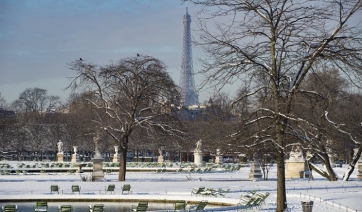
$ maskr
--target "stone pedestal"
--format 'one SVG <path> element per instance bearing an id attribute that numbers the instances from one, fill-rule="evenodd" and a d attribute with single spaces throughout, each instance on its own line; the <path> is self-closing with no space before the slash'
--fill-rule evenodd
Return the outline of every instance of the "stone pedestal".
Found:
<path id="1" fill-rule="evenodd" d="M 249 175 L 249 179 L 252 180 L 261 180 L 263 175 L 262 174 L 260 166 L 260 163 L 253 162 L 252 164 L 251 162 L 251 167 Z"/>
<path id="2" fill-rule="evenodd" d="M 288 159 L 285 163 L 285 178 L 300 178 L 307 177 L 303 174 L 307 171 L 306 161 L 301 147 L 297 145 L 298 146 L 293 146 L 293 147 L 289 154 L 289 161 Z M 308 174 L 309 176 L 309 172 L 308 170 Z"/>
<path id="3" fill-rule="evenodd" d="M 73 155 L 72 153 L 72 157 L 71 162 L 74 163 L 79 163 L 80 162 L 80 158 L 78 154 L 74 153 Z"/>
<path id="4" fill-rule="evenodd" d="M 161 155 L 159 156 L 158 157 L 158 163 L 163 163 L 164 161 L 164 159 L 162 155 Z"/>
<path id="5" fill-rule="evenodd" d="M 202 158 L 203 160 L 202 153 L 203 152 L 196 151 L 194 153 L 194 164 L 198 166 L 202 164 Z"/>
<path id="6" fill-rule="evenodd" d="M 120 161 L 120 154 L 114 154 L 113 157 L 112 162 L 116 163 Z"/>
<path id="7" fill-rule="evenodd" d="M 63 153 L 58 153 L 57 156 L 57 161 L 62 163 L 63 161 L 63 157 L 64 157 Z"/>
<path id="8" fill-rule="evenodd" d="M 300 178 L 301 176 L 300 174 L 301 172 L 305 172 L 307 169 L 304 161 L 286 161 L 286 167 L 285 178 Z"/>
<path id="9" fill-rule="evenodd" d="M 93 165 L 92 181 L 105 181 L 104 177 L 103 166 L 103 161 L 104 159 L 100 157 L 98 157 L 94 156 L 96 157 L 92 159 Z"/>
<path id="10" fill-rule="evenodd" d="M 222 163 L 222 156 L 216 156 L 215 159 L 215 163 L 217 164 Z"/>
<path id="11" fill-rule="evenodd" d="M 73 146 L 74 150 L 74 154 L 72 154 L 72 157 L 71 162 L 74 163 L 79 163 L 80 162 L 80 158 L 78 154 L 77 153 L 77 146 Z"/>

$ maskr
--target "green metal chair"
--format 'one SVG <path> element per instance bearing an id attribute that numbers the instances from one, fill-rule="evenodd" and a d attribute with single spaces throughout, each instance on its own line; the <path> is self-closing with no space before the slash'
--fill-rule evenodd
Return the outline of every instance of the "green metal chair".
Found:
<path id="1" fill-rule="evenodd" d="M 37 202 L 35 206 L 34 207 L 34 212 L 44 212 L 48 211 L 48 206 L 47 202 L 43 202 L 43 201 L 41 202 Z"/>
<path id="2" fill-rule="evenodd" d="M 96 204 L 92 206 L 90 204 L 89 207 L 90 207 L 89 212 L 103 212 L 104 208 L 104 205 L 102 204 Z"/>
<path id="3" fill-rule="evenodd" d="M 51 185 L 50 187 L 51 193 L 56 192 L 59 194 L 59 186 L 57 185 Z"/>
<path id="4" fill-rule="evenodd" d="M 107 195 L 107 192 L 113 193 L 112 192 L 115 194 L 115 190 L 114 192 L 115 188 L 115 184 L 111 184 L 109 185 L 105 188 L 105 192 Z"/>
<path id="5" fill-rule="evenodd" d="M 194 212 L 201 211 L 205 211 L 205 208 L 208 202 L 209 201 L 204 200 L 202 201 L 200 201 L 198 205 L 190 206 L 189 211 L 196 211 Z"/>
<path id="6" fill-rule="evenodd" d="M 63 205 L 58 207 L 58 212 L 72 212 L 73 209 L 71 205 Z"/>
<path id="7" fill-rule="evenodd" d="M 139 202 L 137 206 L 132 206 L 131 211 L 134 212 L 145 212 L 147 210 L 148 206 L 148 202 Z"/>
<path id="8" fill-rule="evenodd" d="M 186 206 L 187 204 L 185 200 L 179 200 L 175 202 L 174 205 L 174 211 L 186 211 Z"/>
<path id="9" fill-rule="evenodd" d="M 191 195 L 193 195 L 193 194 L 197 196 L 200 195 L 204 194 L 202 193 L 205 192 L 205 187 L 203 186 L 198 188 L 193 188 L 191 192 Z"/>
<path id="10" fill-rule="evenodd" d="M 17 210 L 17 205 L 6 205 L 2 207 L 2 211 L 5 212 L 16 212 Z"/>
<path id="11" fill-rule="evenodd" d="M 130 193 L 131 189 L 131 188 L 130 184 L 124 184 L 122 187 L 122 195 L 125 191 L 126 192 Z"/>
<path id="12" fill-rule="evenodd" d="M 80 191 L 81 187 L 78 185 L 72 185 L 71 189 L 72 191 L 72 193 L 78 192 L 80 195 Z"/>

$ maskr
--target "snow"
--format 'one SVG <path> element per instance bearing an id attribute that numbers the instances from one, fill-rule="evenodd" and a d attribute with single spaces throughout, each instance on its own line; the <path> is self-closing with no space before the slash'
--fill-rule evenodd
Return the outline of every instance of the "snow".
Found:
<path id="1" fill-rule="evenodd" d="M 89 201 L 89 205 L 98 202 L 102 202 L 106 206 L 116 203 L 107 202 L 112 199 L 118 201 L 122 199 L 135 202 L 143 200 L 154 201 L 167 201 L 183 199 L 189 202 L 189 205 L 197 202 L 203 200 L 220 204 L 237 204 L 241 195 L 252 190 L 256 190 L 263 193 L 270 192 L 270 196 L 267 198 L 266 203 L 259 211 L 275 211 L 276 207 L 275 203 L 276 199 L 276 168 L 274 165 L 269 172 L 269 181 L 260 180 L 256 181 L 251 181 L 248 179 L 250 167 L 244 167 L 237 171 L 225 171 L 192 173 L 180 172 L 127 172 L 126 182 L 117 182 L 118 175 L 114 173 L 105 175 L 105 182 L 85 182 L 81 181 L 79 174 L 55 173 L 44 174 L 8 175 L 0 175 L 0 207 L 9 203 L 4 201 L 18 202 L 23 201 L 34 203 L 39 199 L 45 198 L 50 201 L 63 202 L 69 201 L 80 202 Z M 316 173 L 313 173 L 314 177 L 314 181 L 308 181 L 308 179 L 287 179 L 286 183 L 289 211 L 302 211 L 301 205 L 301 201 L 313 201 L 313 212 L 362 211 L 362 182 L 356 179 L 356 169 L 349 180 L 345 182 L 341 180 L 331 183 Z M 217 189 L 219 188 L 230 189 L 230 192 L 223 198 L 197 196 L 191 196 L 191 192 L 192 188 L 201 186 Z M 104 194 L 104 188 L 111 183 L 116 185 L 116 194 Z M 121 187 L 125 184 L 131 184 L 132 194 L 121 194 Z M 57 184 L 60 188 L 60 194 L 50 194 L 50 185 Z M 79 185 L 81 188 L 81 194 L 71 194 L 71 185 Z M 348 165 L 343 165 L 343 168 L 334 168 L 340 179 Z M 213 205 L 207 207 L 215 209 L 230 209 L 227 211 L 236 211 L 229 207 Z"/>

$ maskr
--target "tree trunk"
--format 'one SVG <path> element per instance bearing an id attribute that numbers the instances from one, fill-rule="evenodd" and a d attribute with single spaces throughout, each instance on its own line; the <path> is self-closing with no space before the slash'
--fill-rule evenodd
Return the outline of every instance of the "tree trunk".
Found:
<path id="1" fill-rule="evenodd" d="M 276 142 L 278 145 L 276 148 L 277 171 L 277 205 L 276 212 L 281 212 L 285 211 L 287 204 L 286 192 L 285 175 L 285 170 L 284 151 L 283 128 L 281 124 L 280 117 L 279 115 L 276 119 L 275 124 Z"/>
<path id="2" fill-rule="evenodd" d="M 286 195 L 286 191 L 285 193 L 286 188 L 285 183 L 285 169 L 284 156 L 284 152 L 283 150 L 278 148 L 277 157 L 277 205 L 276 212 L 283 212 L 286 207 L 286 201 L 287 203 Z"/>
<path id="3" fill-rule="evenodd" d="M 326 178 L 330 181 L 337 181 L 338 179 L 333 170 L 331 173 L 330 173 L 319 168 L 315 165 L 314 164 L 309 162 L 309 166 L 311 171 L 310 172 L 313 170 L 315 171 L 322 176 Z M 325 166 L 327 165 L 325 164 L 324 164 Z M 331 174 L 332 172 L 332 176 Z"/>
<path id="4" fill-rule="evenodd" d="M 324 153 L 326 154 L 323 154 L 324 162 L 325 167 L 327 172 L 328 173 L 327 178 L 329 181 L 337 181 L 338 179 L 337 175 L 336 174 L 331 166 L 329 159 L 329 158 L 328 154 Z"/>
<path id="5" fill-rule="evenodd" d="M 118 181 L 125 181 L 126 171 L 127 154 L 128 148 L 127 150 L 127 145 L 124 147 L 123 148 L 121 144 L 120 147 L 120 161 L 119 172 Z"/>
<path id="6" fill-rule="evenodd" d="M 358 149 L 357 153 L 355 154 L 354 155 L 352 160 L 348 167 L 343 176 L 343 181 L 348 181 L 350 176 L 353 172 L 358 161 L 361 155 L 362 149 L 362 143 L 361 145 Z"/>

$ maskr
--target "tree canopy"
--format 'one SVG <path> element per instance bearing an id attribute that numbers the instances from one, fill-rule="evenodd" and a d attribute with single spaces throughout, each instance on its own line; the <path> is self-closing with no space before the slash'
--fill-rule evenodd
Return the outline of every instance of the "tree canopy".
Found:
<path id="1" fill-rule="evenodd" d="M 271 143 L 276 150 L 278 172 L 277 195 L 277 211 L 283 211 L 286 205 L 284 157 L 290 145 L 300 145 L 305 140 L 314 141 L 305 135 L 313 134 L 319 137 L 324 133 L 318 127 L 314 127 L 307 117 L 302 114 L 296 113 L 294 105 L 299 101 L 297 97 L 303 93 L 307 95 L 324 95 L 309 87 L 308 91 L 302 87 L 309 75 L 325 67 L 334 68 L 350 82 L 357 89 L 361 88 L 362 47 L 361 28 L 356 18 L 361 11 L 362 1 L 358 0 L 350 1 L 343 0 L 339 1 L 332 0 L 322 1 L 308 0 L 304 1 L 282 0 L 278 1 L 260 0 L 191 0 L 196 4 L 202 5 L 202 9 L 197 16 L 199 25 L 198 36 L 195 40 L 196 44 L 201 46 L 205 51 L 206 55 L 203 61 L 203 68 L 200 72 L 205 75 L 207 83 L 222 87 L 227 83 L 246 83 L 239 86 L 244 87 L 247 92 L 235 99 L 235 104 L 246 98 L 254 100 L 251 115 L 245 119 L 245 127 L 253 130 L 249 137 L 248 141 L 255 144 Z M 296 130 L 303 124 L 307 127 L 304 134 L 296 135 Z M 243 134 L 243 128 L 232 136 Z"/>

